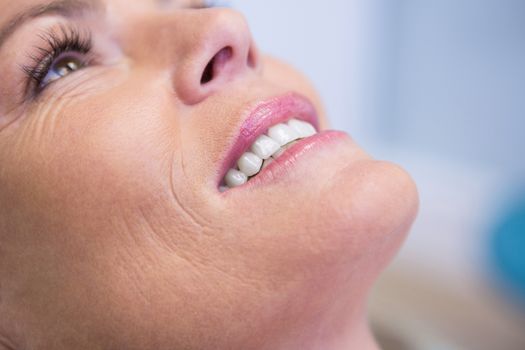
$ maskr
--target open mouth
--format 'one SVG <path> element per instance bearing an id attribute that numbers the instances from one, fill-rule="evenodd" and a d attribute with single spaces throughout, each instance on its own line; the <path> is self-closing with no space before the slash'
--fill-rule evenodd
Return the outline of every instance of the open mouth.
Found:
<path id="1" fill-rule="evenodd" d="M 254 108 L 241 126 L 239 134 L 234 143 L 223 164 L 223 169 L 219 184 L 219 191 L 224 192 L 243 185 L 259 175 L 268 166 L 296 144 L 317 134 L 318 130 L 318 122 L 316 110 L 309 100 L 295 93 L 291 93 L 261 103 Z"/>
<path id="2" fill-rule="evenodd" d="M 258 137 L 255 141 L 241 157 L 237 160 L 235 168 L 230 168 L 226 174 L 223 181 L 224 185 L 219 188 L 223 191 L 243 185 L 259 174 L 264 168 L 270 164 L 296 143 L 305 138 L 315 135 L 317 131 L 313 125 L 307 122 L 293 118 L 284 123 L 279 123 L 269 128 L 267 132 Z"/>

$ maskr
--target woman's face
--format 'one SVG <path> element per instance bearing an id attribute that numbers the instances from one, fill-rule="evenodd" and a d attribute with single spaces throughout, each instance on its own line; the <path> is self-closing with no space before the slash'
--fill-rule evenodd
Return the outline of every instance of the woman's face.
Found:
<path id="1" fill-rule="evenodd" d="M 373 160 L 345 134 L 326 131 L 299 142 L 244 185 L 224 191 L 224 176 L 254 141 L 271 126 L 293 118 L 306 120 L 324 130 L 328 127 L 316 94 L 305 78 L 288 66 L 258 53 L 244 18 L 234 10 L 205 8 L 197 1 L 62 0 L 51 4 L 46 0 L 0 1 L 0 184 L 0 339 L 14 347 L 28 349 L 187 349 L 254 348 L 271 340 L 276 344 L 287 344 L 287 336 L 306 330 L 310 324 L 331 325 L 350 314 L 359 315 L 370 284 L 398 247 L 413 220 L 417 205 L 416 189 L 408 176 L 395 165 Z"/>

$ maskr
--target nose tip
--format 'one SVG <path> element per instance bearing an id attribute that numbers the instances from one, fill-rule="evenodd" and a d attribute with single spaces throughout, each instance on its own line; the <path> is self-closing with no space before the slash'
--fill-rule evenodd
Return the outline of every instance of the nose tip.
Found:
<path id="1" fill-rule="evenodd" d="M 214 9 L 212 10 L 203 10 L 203 17 L 195 27 L 193 35 L 188 36 L 189 40 L 194 40 L 187 45 L 190 49 L 184 60 L 181 70 L 177 70 L 175 81 L 175 88 L 181 100 L 188 104 L 195 104 L 202 101 L 231 82 L 256 69 L 258 65 L 259 58 L 248 26 L 243 16 L 235 11 L 227 9 Z"/>

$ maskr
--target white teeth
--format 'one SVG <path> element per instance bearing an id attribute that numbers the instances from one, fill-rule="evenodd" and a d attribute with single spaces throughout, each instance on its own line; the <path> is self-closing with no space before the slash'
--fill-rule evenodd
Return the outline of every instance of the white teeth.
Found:
<path id="1" fill-rule="evenodd" d="M 289 126 L 285 124 L 277 124 L 269 129 L 268 132 L 269 137 L 276 141 L 281 147 L 287 144 L 300 138 L 300 136 L 298 132 Z"/>
<path id="2" fill-rule="evenodd" d="M 248 179 L 246 175 L 246 174 L 234 169 L 230 169 L 227 174 L 225 178 L 226 185 L 231 188 L 240 186 L 246 183 Z"/>
<path id="3" fill-rule="evenodd" d="M 315 129 L 310 123 L 294 119 L 292 119 L 288 122 L 288 126 L 295 130 L 300 136 L 302 138 L 304 138 L 312 136 L 316 134 L 317 133 Z"/>
<path id="4" fill-rule="evenodd" d="M 251 149 L 257 156 L 263 159 L 268 159 L 276 152 L 280 149 L 280 145 L 275 141 L 271 138 L 265 135 L 261 135 L 255 142 L 252 146 Z"/>
<path id="5" fill-rule="evenodd" d="M 246 183 L 249 177 L 255 176 L 263 169 L 273 162 L 277 158 L 301 139 L 315 135 L 317 131 L 310 123 L 295 119 L 292 119 L 286 124 L 281 123 L 274 126 L 269 129 L 267 135 L 262 135 L 255 141 L 251 147 L 251 152 L 244 153 L 239 159 L 237 163 L 238 169 L 230 169 L 224 179 L 224 184 L 220 186 L 219 191 L 223 192 L 230 188 L 238 187 Z"/>
<path id="6" fill-rule="evenodd" d="M 238 166 L 240 171 L 249 177 L 255 175 L 260 171 L 263 161 L 262 159 L 255 154 L 250 152 L 245 152 L 241 157 L 238 162 Z"/>

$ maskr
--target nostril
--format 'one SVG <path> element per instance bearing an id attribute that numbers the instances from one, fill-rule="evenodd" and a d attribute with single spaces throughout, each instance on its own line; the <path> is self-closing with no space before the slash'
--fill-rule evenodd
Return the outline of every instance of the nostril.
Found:
<path id="1" fill-rule="evenodd" d="M 212 58 L 212 60 L 206 66 L 201 78 L 201 84 L 203 85 L 209 83 L 213 78 L 213 71 L 214 59 L 216 58 Z"/>
<path id="2" fill-rule="evenodd" d="M 204 85 L 212 81 L 220 73 L 223 68 L 233 55 L 233 49 L 230 47 L 225 47 L 218 52 L 209 62 L 206 66 L 203 73 L 201 77 L 201 84 Z"/>

